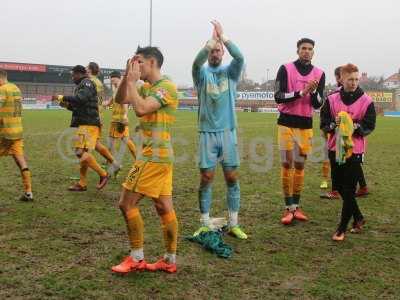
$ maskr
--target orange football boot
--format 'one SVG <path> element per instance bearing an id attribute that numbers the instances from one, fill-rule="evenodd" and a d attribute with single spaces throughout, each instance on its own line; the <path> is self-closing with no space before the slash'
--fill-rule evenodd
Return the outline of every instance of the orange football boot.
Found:
<path id="1" fill-rule="evenodd" d="M 281 223 L 285 225 L 287 225 L 291 224 L 294 218 L 293 211 L 292 213 L 289 209 L 285 209 L 285 210 L 281 219 Z"/>
<path id="2" fill-rule="evenodd" d="M 296 209 L 293 214 L 295 219 L 301 221 L 308 221 L 309 219 L 305 214 L 300 208 L 296 208 Z"/>
<path id="3" fill-rule="evenodd" d="M 138 261 L 134 260 L 131 256 L 127 256 L 119 265 L 114 266 L 111 268 L 114 273 L 125 274 L 135 271 L 142 271 L 146 269 L 146 263 L 144 260 Z"/>
<path id="4" fill-rule="evenodd" d="M 170 263 L 168 262 L 163 258 L 152 264 L 147 264 L 147 270 L 152 271 L 164 271 L 168 273 L 173 273 L 177 272 L 177 268 L 176 263 Z"/>

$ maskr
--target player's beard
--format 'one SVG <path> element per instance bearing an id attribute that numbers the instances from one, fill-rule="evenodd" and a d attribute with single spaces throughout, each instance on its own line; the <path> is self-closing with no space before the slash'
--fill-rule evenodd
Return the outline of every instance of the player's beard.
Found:
<path id="1" fill-rule="evenodd" d="M 215 68 L 216 67 L 220 66 L 222 61 L 221 59 L 209 59 L 208 62 L 210 66 Z"/>
<path id="2" fill-rule="evenodd" d="M 312 59 L 311 57 L 307 57 L 305 58 L 300 58 L 300 60 L 301 64 L 306 65 L 312 64 L 311 63 Z"/>

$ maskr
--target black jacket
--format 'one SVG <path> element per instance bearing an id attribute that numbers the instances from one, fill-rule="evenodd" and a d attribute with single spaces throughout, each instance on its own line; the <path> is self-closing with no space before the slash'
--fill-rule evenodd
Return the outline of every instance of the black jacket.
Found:
<path id="1" fill-rule="evenodd" d="M 71 127 L 78 127 L 81 125 L 101 126 L 98 108 L 98 104 L 97 93 L 96 88 L 93 82 L 88 78 L 84 76 L 77 85 L 74 91 L 74 96 L 64 96 L 63 101 L 67 103 L 67 109 L 71 110 L 72 114 Z"/>

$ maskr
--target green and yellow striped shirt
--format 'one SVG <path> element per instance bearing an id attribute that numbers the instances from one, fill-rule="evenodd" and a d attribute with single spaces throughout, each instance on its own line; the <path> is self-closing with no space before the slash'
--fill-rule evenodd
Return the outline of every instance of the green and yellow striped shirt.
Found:
<path id="1" fill-rule="evenodd" d="M 4 138 L 10 140 L 15 140 L 22 139 L 23 128 L 22 125 L 22 118 L 21 114 L 22 110 L 22 95 L 20 89 L 13 83 L 8 82 L 1 86 L 0 87 L 0 138 Z"/>
<path id="2" fill-rule="evenodd" d="M 112 105 L 112 123 L 121 123 L 126 125 L 129 123 L 128 118 L 128 111 L 125 104 L 120 104 L 115 101 L 115 96 L 117 91 L 116 88 L 113 92 Z"/>
<path id="3" fill-rule="evenodd" d="M 142 139 L 142 156 L 144 160 L 155 162 L 172 163 L 174 159 L 174 155 L 171 140 L 170 128 L 175 121 L 175 115 L 178 105 L 178 94 L 176 85 L 168 79 L 163 78 L 152 85 L 147 82 L 140 88 L 139 93 L 144 98 L 151 97 L 157 100 L 162 105 L 159 109 L 153 113 L 142 116 L 139 120 L 142 134 L 140 136 Z"/>

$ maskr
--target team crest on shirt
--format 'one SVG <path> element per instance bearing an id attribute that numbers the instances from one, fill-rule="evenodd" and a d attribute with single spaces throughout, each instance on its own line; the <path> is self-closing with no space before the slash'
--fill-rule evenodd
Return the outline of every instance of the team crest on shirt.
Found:
<path id="1" fill-rule="evenodd" d="M 167 91 L 165 89 L 161 88 L 159 89 L 158 89 L 156 94 L 159 98 L 164 99 L 167 94 Z"/>
<path id="2" fill-rule="evenodd" d="M 218 95 L 227 91 L 228 91 L 229 87 L 228 81 L 229 80 L 225 79 L 223 80 L 222 80 L 217 84 L 210 82 L 207 85 L 207 93 L 211 95 L 215 95 L 218 96 Z"/>

